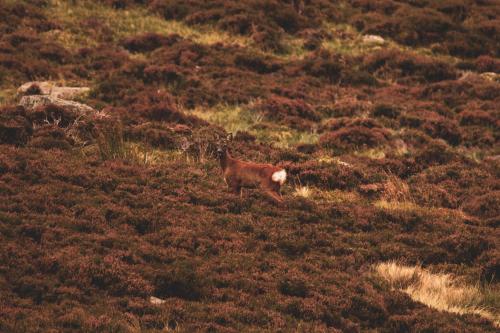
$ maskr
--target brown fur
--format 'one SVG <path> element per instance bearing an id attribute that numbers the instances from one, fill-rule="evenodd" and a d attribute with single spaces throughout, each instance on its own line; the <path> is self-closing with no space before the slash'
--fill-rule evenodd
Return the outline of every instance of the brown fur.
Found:
<path id="1" fill-rule="evenodd" d="M 268 164 L 264 164 L 242 161 L 231 157 L 227 149 L 224 149 L 219 156 L 224 178 L 230 190 L 242 196 L 242 187 L 258 187 L 275 202 L 280 203 L 284 202 L 280 191 L 281 185 L 277 182 L 272 181 L 272 174 L 283 169 L 279 167 Z"/>

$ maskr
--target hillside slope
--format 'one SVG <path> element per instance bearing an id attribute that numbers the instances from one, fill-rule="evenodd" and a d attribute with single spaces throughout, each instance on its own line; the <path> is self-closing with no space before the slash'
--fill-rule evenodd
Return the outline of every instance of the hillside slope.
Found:
<path id="1" fill-rule="evenodd" d="M 499 304 L 500 108 L 500 6 L 494 1 L 410 1 L 372 0 L 338 1 L 166 1 L 144 0 L 113 1 L 4 0 L 0 2 L 0 267 L 0 332 L 158 332 L 162 331 L 255 332 L 496 332 L 499 324 Z M 479 295 L 467 304 L 451 304 L 458 307 L 481 309 L 485 314 L 438 311 L 386 281 L 374 266 L 393 261 L 456 277 L 458 282 L 476 286 Z M 231 146 L 234 157 L 284 166 L 288 173 L 283 206 L 273 204 L 257 189 L 246 189 L 242 198 L 227 191 L 214 151 L 219 139 L 229 132 L 235 134 Z M 82 114 L 72 109 L 51 105 L 30 109 L 19 106 L 17 88 L 27 81 L 50 81 L 59 86 L 88 86 L 91 92 L 76 99 L 98 111 Z M 41 87 L 33 85 L 24 95 L 39 95 Z"/>

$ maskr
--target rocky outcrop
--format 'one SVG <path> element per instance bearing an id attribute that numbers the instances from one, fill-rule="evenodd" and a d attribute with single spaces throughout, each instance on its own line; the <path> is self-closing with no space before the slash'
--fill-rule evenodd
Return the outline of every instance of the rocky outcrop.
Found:
<path id="1" fill-rule="evenodd" d="M 49 81 L 31 81 L 33 82 L 28 82 L 19 87 L 17 91 L 18 95 L 22 96 L 25 95 L 47 95 L 53 97 L 67 100 L 71 100 L 88 93 L 91 89 L 87 87 L 62 87 L 58 86 L 54 83 Z"/>
<path id="2" fill-rule="evenodd" d="M 30 110 L 34 109 L 40 106 L 51 105 L 55 105 L 61 107 L 77 114 L 83 115 L 87 115 L 96 112 L 96 110 L 89 106 L 85 104 L 67 100 L 52 96 L 53 95 L 28 95 L 22 97 L 19 103 L 19 105 L 23 106 L 25 109 Z"/>
<path id="3" fill-rule="evenodd" d="M 385 39 L 383 37 L 376 35 L 365 35 L 362 40 L 363 42 L 364 43 L 370 45 L 382 45 L 385 43 Z"/>

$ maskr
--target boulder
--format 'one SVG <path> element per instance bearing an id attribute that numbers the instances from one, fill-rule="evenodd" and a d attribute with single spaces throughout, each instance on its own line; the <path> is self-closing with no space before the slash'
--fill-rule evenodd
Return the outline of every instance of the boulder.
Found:
<path id="1" fill-rule="evenodd" d="M 385 43 L 385 39 L 383 37 L 376 35 L 364 35 L 362 39 L 363 43 L 371 45 L 381 45 Z"/>
<path id="2" fill-rule="evenodd" d="M 55 82 L 45 81 L 31 81 L 33 82 L 28 82 L 19 87 L 17 91 L 18 95 L 22 96 L 25 95 L 48 95 L 53 97 L 67 100 L 71 100 L 77 97 L 85 94 L 89 92 L 91 88 L 85 87 L 64 87 L 56 86 Z"/>
<path id="3" fill-rule="evenodd" d="M 23 96 L 18 104 L 28 110 L 32 110 L 38 107 L 52 104 L 61 107 L 77 114 L 83 115 L 87 115 L 96 113 L 97 111 L 88 105 L 55 97 L 48 95 L 30 95 L 26 96 Z"/>
<path id="4" fill-rule="evenodd" d="M 49 95 L 54 85 L 52 82 L 46 81 L 30 81 L 32 82 L 27 82 L 21 86 L 17 89 L 17 94 L 21 96 L 23 95 L 27 95 L 31 94 L 32 91 L 37 91 L 37 94 L 45 95 Z"/>
<path id="5" fill-rule="evenodd" d="M 150 298 L 150 303 L 156 305 L 160 305 L 166 303 L 166 301 L 162 299 L 152 296 Z"/>

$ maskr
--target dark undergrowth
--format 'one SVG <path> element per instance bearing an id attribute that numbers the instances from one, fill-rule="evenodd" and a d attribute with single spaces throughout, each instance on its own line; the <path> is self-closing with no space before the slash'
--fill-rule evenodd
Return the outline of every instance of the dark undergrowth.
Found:
<path id="1" fill-rule="evenodd" d="M 498 290 L 499 262 L 498 235 L 500 194 L 498 148 L 500 91 L 497 28 L 498 6 L 492 1 L 462 2 L 450 1 L 349 1 L 342 4 L 329 1 L 93 1 L 104 9 L 125 15 L 134 10 L 200 31 L 208 27 L 250 40 L 247 46 L 225 42 L 201 42 L 186 35 L 147 30 L 118 39 L 100 18 L 74 26 L 49 14 L 57 2 L 28 0 L 0 3 L 0 196 L 0 332 L 96 331 L 111 332 L 201 331 L 218 332 L 262 331 L 347 332 L 497 331 L 491 322 L 476 315 L 459 315 L 435 311 L 386 286 L 370 274 L 373 263 L 393 260 L 433 267 Z M 284 206 L 275 205 L 256 189 L 245 190 L 242 198 L 227 191 L 214 154 L 217 142 L 229 129 L 238 128 L 231 146 L 234 156 L 284 166 L 288 173 Z M 14 88 L 29 80 L 50 80 L 69 85 L 90 85 L 91 93 L 82 100 L 100 111 L 82 116 L 69 109 L 52 105 L 29 110 L 17 105 Z M 364 52 L 339 52 L 322 47 L 322 42 L 345 38 L 339 31 L 331 32 L 321 22 L 351 24 L 362 33 L 380 34 L 400 44 Z M 56 30 L 71 31 L 93 41 L 84 47 L 74 48 L 63 38 L 49 38 Z M 290 41 L 311 35 L 298 56 L 290 52 Z M 167 301 L 161 305 L 150 303 L 151 295 Z M 229 118 L 235 109 L 246 118 Z M 297 190 L 305 187 L 313 191 L 311 196 Z M 211 121 L 222 111 L 221 121 Z"/>

